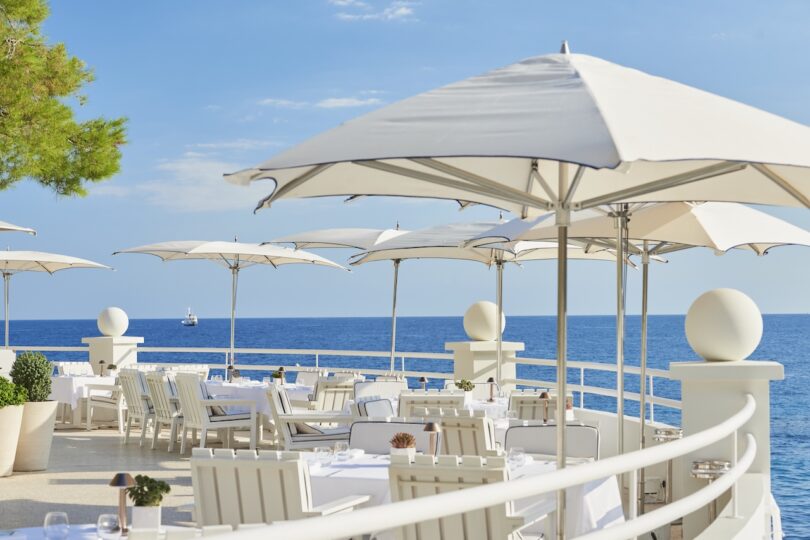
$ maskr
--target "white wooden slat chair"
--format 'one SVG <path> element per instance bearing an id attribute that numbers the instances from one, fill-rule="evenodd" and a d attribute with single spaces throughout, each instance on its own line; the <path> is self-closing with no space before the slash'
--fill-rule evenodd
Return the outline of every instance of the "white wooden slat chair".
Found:
<path id="1" fill-rule="evenodd" d="M 197 373 L 176 373 L 175 380 L 181 409 L 183 413 L 183 427 L 181 437 L 181 455 L 185 452 L 188 431 L 192 429 L 192 439 L 194 439 L 197 429 L 201 430 L 201 447 L 205 448 L 208 431 L 213 430 L 225 430 L 227 434 L 225 444 L 231 443 L 231 430 L 250 430 L 250 449 L 256 449 L 258 424 L 257 419 L 257 403 L 252 400 L 224 399 L 213 399 L 209 398 L 203 382 Z M 229 406 L 247 406 L 250 410 L 246 413 L 227 413 L 223 408 Z"/>
<path id="2" fill-rule="evenodd" d="M 254 451 L 241 450 L 235 453 L 228 449 L 193 449 L 191 461 L 192 482 L 198 526 L 226 525 L 235 526 L 243 524 L 267 523 L 329 515 L 349 511 L 369 500 L 368 495 L 352 495 L 318 506 L 313 506 L 309 469 L 299 452 Z"/>
<path id="3" fill-rule="evenodd" d="M 314 409 L 320 411 L 342 411 L 347 402 L 354 399 L 354 380 L 338 381 L 326 381 L 320 380 L 315 389 Z"/>
<path id="4" fill-rule="evenodd" d="M 124 434 L 125 424 L 124 416 L 127 410 L 127 405 L 125 401 L 121 386 L 117 378 L 114 384 L 93 384 L 85 385 L 85 390 L 88 398 L 84 398 L 85 409 L 86 428 L 89 432 L 92 428 L 93 411 L 96 409 L 102 409 L 115 410 L 117 417 L 118 430 L 120 434 Z"/>
<path id="5" fill-rule="evenodd" d="M 527 454 L 538 454 L 548 456 L 556 456 L 556 425 L 535 425 L 533 426 L 514 426 L 507 429 L 504 442 L 504 449 L 507 451 L 514 447 L 522 448 Z M 587 458 L 596 460 L 600 459 L 600 442 L 599 431 L 596 427 L 583 425 L 567 425 L 565 429 L 566 435 L 566 458 Z"/>
<path id="6" fill-rule="evenodd" d="M 153 434 L 151 449 L 155 450 L 162 426 L 166 425 L 170 427 L 168 446 L 168 452 L 173 451 L 179 430 L 183 422 L 183 417 L 173 378 L 173 373 L 154 371 L 146 374 L 146 379 L 155 414 Z"/>
<path id="7" fill-rule="evenodd" d="M 412 462 L 407 456 L 391 456 L 389 477 L 392 502 L 404 501 L 509 480 L 509 472 L 503 457 L 484 458 L 477 456 L 433 456 L 417 455 Z M 444 540 L 517 540 L 525 537 L 517 530 L 525 525 L 525 519 L 515 513 L 513 502 L 508 502 L 473 511 L 457 514 L 402 527 L 396 530 L 397 540 L 431 540 L 440 538 Z"/>
<path id="8" fill-rule="evenodd" d="M 388 372 L 381 375 L 376 375 L 375 380 L 379 382 L 398 381 L 407 381 L 407 380 L 404 374 L 396 372 Z"/>
<path id="9" fill-rule="evenodd" d="M 119 373 L 119 379 L 127 406 L 127 418 L 124 442 L 128 444 L 133 422 L 137 422 L 141 430 L 139 445 L 143 446 L 147 431 L 151 422 L 155 419 L 154 409 L 149 395 L 144 372 L 134 369 L 122 369 Z"/>
<path id="10" fill-rule="evenodd" d="M 349 439 L 349 446 L 353 449 L 361 449 L 370 454 L 390 454 L 390 441 L 395 434 L 400 432 L 409 433 L 416 438 L 416 451 L 426 454 L 430 454 L 430 433 L 424 432 L 425 422 L 393 418 L 389 420 L 381 420 L 359 421 L 352 424 Z M 439 443 L 435 448 L 440 448 Z"/>
<path id="11" fill-rule="evenodd" d="M 296 373 L 295 384 L 303 386 L 311 386 L 314 388 L 317 384 L 320 378 L 326 377 L 327 373 L 325 370 L 309 368 L 310 369 L 301 369 Z"/>
<path id="12" fill-rule="evenodd" d="M 398 399 L 401 393 L 408 391 L 407 383 L 403 380 L 395 381 L 382 381 L 377 380 L 373 381 L 359 381 L 354 383 L 354 400 L 358 402 L 373 398 L 383 398 Z"/>
<path id="13" fill-rule="evenodd" d="M 485 411 L 478 410 L 474 411 L 464 410 L 454 410 L 442 409 L 441 414 L 438 418 L 441 424 L 441 437 L 440 454 L 453 455 L 461 455 L 484 456 L 490 454 L 496 450 L 494 424 L 492 419 L 485 416 Z M 428 409 L 430 417 L 435 414 L 434 410 Z"/>
<path id="14" fill-rule="evenodd" d="M 346 441 L 349 437 L 349 428 L 344 426 L 331 428 L 326 428 L 316 424 L 323 422 L 331 423 L 351 423 L 355 418 L 351 415 L 321 414 L 317 412 L 305 411 L 299 413 L 295 412 L 284 388 L 271 385 L 267 391 L 267 397 L 270 407 L 273 421 L 286 450 L 306 449 L 324 445 L 332 445 L 336 441 Z"/>
<path id="15" fill-rule="evenodd" d="M 405 392 L 400 395 L 398 416 L 403 417 L 409 417 L 414 416 L 415 409 L 436 408 L 441 408 L 462 409 L 464 406 L 464 394 L 450 391 L 441 391 L 430 390 L 426 392 L 422 391 Z"/>
<path id="16" fill-rule="evenodd" d="M 555 421 L 557 404 L 557 396 L 553 393 L 545 393 L 548 397 L 543 397 L 544 393 L 535 391 L 525 391 L 521 392 L 514 392 L 510 395 L 509 404 L 509 410 L 514 411 L 517 419 L 524 420 L 541 420 L 547 422 L 551 422 Z M 572 403 L 573 403 L 573 396 L 569 394 L 567 402 L 568 408 L 566 412 L 566 417 L 567 421 L 575 421 Z"/>

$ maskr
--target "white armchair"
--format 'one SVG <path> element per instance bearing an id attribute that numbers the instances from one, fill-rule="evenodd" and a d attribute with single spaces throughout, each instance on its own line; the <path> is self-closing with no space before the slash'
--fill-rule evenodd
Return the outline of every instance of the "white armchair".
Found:
<path id="1" fill-rule="evenodd" d="M 116 411 L 118 428 L 120 434 L 124 434 L 124 428 L 125 424 L 124 417 L 127 408 L 121 386 L 117 384 L 91 384 L 84 386 L 88 396 L 85 401 L 86 411 L 86 428 L 89 432 L 92 428 L 93 411 L 96 409 L 110 409 Z"/>
<path id="2" fill-rule="evenodd" d="M 270 386 L 267 392 L 267 397 L 274 423 L 286 450 L 314 448 L 325 444 L 330 445 L 337 441 L 344 441 L 349 439 L 349 431 L 348 427 L 325 428 L 318 425 L 323 423 L 351 424 L 354 420 L 354 416 L 335 413 L 314 412 L 306 411 L 298 412 L 294 411 L 286 392 L 282 387 Z"/>
<path id="3" fill-rule="evenodd" d="M 140 426 L 141 430 L 139 445 L 143 446 L 148 427 L 155 417 L 154 410 L 151 400 L 149 396 L 146 382 L 144 372 L 134 369 L 121 369 L 119 375 L 119 379 L 126 402 L 128 410 L 124 443 L 128 443 L 133 422 L 138 422 Z"/>

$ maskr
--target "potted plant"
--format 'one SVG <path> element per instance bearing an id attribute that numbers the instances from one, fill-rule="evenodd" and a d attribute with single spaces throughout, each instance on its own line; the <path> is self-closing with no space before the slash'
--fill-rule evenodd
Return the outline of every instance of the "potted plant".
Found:
<path id="1" fill-rule="evenodd" d="M 24 388 L 19 387 L 4 377 L 0 377 L 0 477 L 12 475 L 12 473 L 23 414 L 23 405 L 28 397 Z"/>
<path id="2" fill-rule="evenodd" d="M 38 352 L 23 352 L 17 356 L 10 372 L 11 379 L 17 387 L 25 389 L 28 398 L 24 405 L 22 420 L 14 465 L 14 471 L 36 471 L 45 470 L 48 466 L 58 402 L 50 400 L 53 366 L 43 354 Z"/>
<path id="3" fill-rule="evenodd" d="M 159 529 L 161 524 L 161 503 L 164 496 L 170 492 L 170 487 L 166 482 L 154 479 L 144 475 L 135 475 L 135 485 L 126 489 L 128 495 L 134 505 L 132 511 L 132 528 L 145 529 Z"/>
<path id="4" fill-rule="evenodd" d="M 415 436 L 409 433 L 399 432 L 394 435 L 390 441 L 391 446 L 390 453 L 392 455 L 407 455 L 411 459 L 416 455 L 416 440 Z"/>
<path id="5" fill-rule="evenodd" d="M 465 379 L 460 380 L 455 382 L 455 386 L 459 389 L 463 391 L 465 395 L 464 401 L 465 405 L 470 404 L 473 398 L 473 394 L 472 393 L 475 387 L 474 383 L 469 380 Z"/>
<path id="6" fill-rule="evenodd" d="M 282 386 L 284 381 L 284 371 L 280 369 L 279 370 L 273 371 L 271 375 L 274 385 L 278 386 Z"/>

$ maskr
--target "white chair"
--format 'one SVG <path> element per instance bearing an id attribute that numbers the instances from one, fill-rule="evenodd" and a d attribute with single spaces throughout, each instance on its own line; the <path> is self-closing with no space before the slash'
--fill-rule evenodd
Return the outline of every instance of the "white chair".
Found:
<path id="1" fill-rule="evenodd" d="M 89 432 L 92 428 L 93 411 L 97 409 L 106 409 L 116 411 L 118 428 L 119 433 L 123 435 L 125 426 L 124 413 L 128 410 L 124 397 L 121 386 L 116 378 L 116 384 L 94 384 L 84 385 L 88 396 L 85 400 L 86 413 L 85 417 L 86 421 L 86 428 Z"/>
<path id="2" fill-rule="evenodd" d="M 509 410 L 514 411 L 517 419 L 524 420 L 541 420 L 547 422 L 555 422 L 557 405 L 557 396 L 552 393 L 545 397 L 541 397 L 545 394 L 535 391 L 524 391 L 522 392 L 514 392 L 510 395 L 509 404 Z M 573 396 L 569 395 L 568 403 L 569 407 L 566 411 L 566 420 L 571 421 L 575 420 L 572 405 Z"/>
<path id="3" fill-rule="evenodd" d="M 446 414 L 440 417 L 441 427 L 441 454 L 452 455 L 486 456 L 496 449 L 494 424 L 492 419 L 486 417 L 484 411 L 453 410 L 450 414 Z"/>
<path id="4" fill-rule="evenodd" d="M 391 456 L 389 475 L 392 503 L 499 482 L 508 481 L 509 473 L 503 457 L 490 457 L 486 459 L 476 456 L 416 456 L 412 463 L 407 456 Z M 513 502 L 508 502 L 472 511 L 424 521 L 396 529 L 397 540 L 431 540 L 439 538 L 446 540 L 517 540 L 525 537 L 517 530 L 525 526 L 525 519 L 515 513 Z"/>
<path id="5" fill-rule="evenodd" d="M 183 422 L 183 418 L 174 383 L 171 379 L 174 375 L 170 375 L 166 372 L 155 371 L 147 374 L 146 379 L 155 414 L 153 435 L 151 448 L 155 449 L 162 426 L 167 424 L 170 428 L 168 450 L 172 451 L 176 442 L 179 429 Z"/>
<path id="6" fill-rule="evenodd" d="M 354 384 L 352 380 L 340 381 L 328 381 L 320 380 L 315 389 L 314 409 L 320 411 L 340 411 L 344 409 L 346 402 L 354 399 Z"/>
<path id="7" fill-rule="evenodd" d="M 154 409 L 149 396 L 144 374 L 142 371 L 131 369 L 124 369 L 120 371 L 119 379 L 127 406 L 128 412 L 124 442 L 128 443 L 133 422 L 138 422 L 141 430 L 139 446 L 143 446 L 146 433 L 151 421 L 155 419 Z"/>
<path id="8" fill-rule="evenodd" d="M 197 529 L 189 527 L 166 527 L 165 540 L 191 540 L 197 537 Z"/>
<path id="9" fill-rule="evenodd" d="M 324 370 L 314 369 L 304 369 L 297 372 L 295 382 L 296 385 L 315 387 L 321 377 L 325 377 L 326 373 Z"/>
<path id="10" fill-rule="evenodd" d="M 357 415 L 362 417 L 383 418 L 393 417 L 395 415 L 392 403 L 389 399 L 384 398 L 382 399 L 376 399 L 358 402 L 356 405 Z"/>
<path id="11" fill-rule="evenodd" d="M 537 425 L 535 426 L 515 426 L 508 428 L 505 435 L 504 446 L 506 451 L 514 447 L 523 448 L 527 454 L 556 455 L 556 425 Z M 598 428 L 592 426 L 578 425 L 568 425 L 565 427 L 566 433 L 566 457 L 573 458 L 588 458 L 596 460 L 600 459 L 600 441 Z"/>
<path id="12" fill-rule="evenodd" d="M 233 532 L 233 527 L 230 525 L 210 525 L 208 526 L 203 526 L 201 529 L 202 537 L 204 538 L 222 535 L 225 534 L 229 534 Z"/>
<path id="13" fill-rule="evenodd" d="M 419 391 L 403 393 L 400 396 L 398 417 L 407 417 L 414 416 L 414 409 L 435 408 L 441 408 L 462 409 L 464 406 L 464 394 L 453 392 L 442 392 L 432 390 L 428 391 Z"/>
<path id="14" fill-rule="evenodd" d="M 351 423 L 354 419 L 352 415 L 342 416 L 331 414 L 327 415 L 310 412 L 295 413 L 285 390 L 281 387 L 270 386 L 267 391 L 267 396 L 276 430 L 280 435 L 286 450 L 290 450 L 312 448 L 326 444 L 330 445 L 337 441 L 344 441 L 349 439 L 349 427 L 325 428 L 313 424 L 320 422 L 335 423 L 333 422 Z"/>
<path id="15" fill-rule="evenodd" d="M 372 398 L 383 398 L 398 399 L 400 394 L 408 390 L 407 384 L 404 380 L 400 381 L 359 381 L 354 383 L 354 400 L 358 402 Z"/>
<path id="16" fill-rule="evenodd" d="M 416 439 L 416 452 L 430 453 L 430 434 L 424 431 L 425 423 L 413 421 L 402 421 L 402 419 L 392 419 L 392 421 L 382 421 L 376 420 L 355 422 L 351 427 L 349 443 L 351 449 L 361 449 L 370 454 L 390 454 L 390 441 L 396 433 L 404 432 L 413 435 Z M 437 444 L 437 448 L 441 447 Z"/>
<path id="17" fill-rule="evenodd" d="M 256 451 L 242 451 L 222 450 L 194 449 L 191 461 L 192 482 L 195 502 L 195 514 L 200 526 L 224 525 L 237 526 L 247 523 L 267 523 L 321 516 L 350 511 L 355 507 L 368 501 L 370 496 L 352 495 L 315 507 L 312 502 L 311 484 L 308 465 L 297 452 Z"/>
<path id="18" fill-rule="evenodd" d="M 490 384 L 495 386 L 494 390 L 496 397 L 500 389 L 499 385 L 497 383 L 479 382 L 473 382 L 474 388 L 473 386 L 472 394 L 473 398 L 480 400 L 489 399 L 490 395 Z M 444 384 L 444 388 L 456 391 L 462 391 L 455 385 L 455 381 L 451 380 L 446 380 Z"/>
<path id="19" fill-rule="evenodd" d="M 208 430 L 226 430 L 227 435 L 226 445 L 231 442 L 231 430 L 238 429 L 250 431 L 250 448 L 255 450 L 257 438 L 257 419 L 256 404 L 254 400 L 210 399 L 205 389 L 204 382 L 200 381 L 198 373 L 177 373 L 175 377 L 181 409 L 183 413 L 183 426 L 181 438 L 181 454 L 185 452 L 188 430 L 192 429 L 192 438 L 195 437 L 197 428 L 201 430 L 201 448 L 205 447 Z M 224 408 L 228 406 L 249 406 L 249 413 L 227 413 Z"/>
<path id="20" fill-rule="evenodd" d="M 379 382 L 396 381 L 407 381 L 407 380 L 404 374 L 395 372 L 389 372 L 382 375 L 375 376 L 375 380 Z"/>

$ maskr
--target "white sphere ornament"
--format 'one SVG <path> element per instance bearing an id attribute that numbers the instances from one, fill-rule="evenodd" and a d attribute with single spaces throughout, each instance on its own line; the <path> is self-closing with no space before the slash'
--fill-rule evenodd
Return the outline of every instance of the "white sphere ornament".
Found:
<path id="1" fill-rule="evenodd" d="M 128 316 L 121 308 L 115 307 L 109 307 L 102 310 L 97 319 L 97 326 L 102 335 L 112 337 L 119 337 L 123 335 L 128 328 L 129 322 Z"/>
<path id="2" fill-rule="evenodd" d="M 497 304 L 487 301 L 479 301 L 470 306 L 465 313 L 463 323 L 464 329 L 470 339 L 476 341 L 492 341 L 497 339 L 498 331 L 497 317 L 498 313 Z M 502 313 L 500 324 L 500 331 L 503 332 L 506 322 L 505 317 Z"/>
<path id="3" fill-rule="evenodd" d="M 705 292 L 693 302 L 686 315 L 685 328 L 687 340 L 696 353 L 707 361 L 735 361 L 742 360 L 750 356 L 759 344 L 763 333 L 763 322 L 761 312 L 753 300 L 745 294 L 735 289 L 722 288 Z"/>

